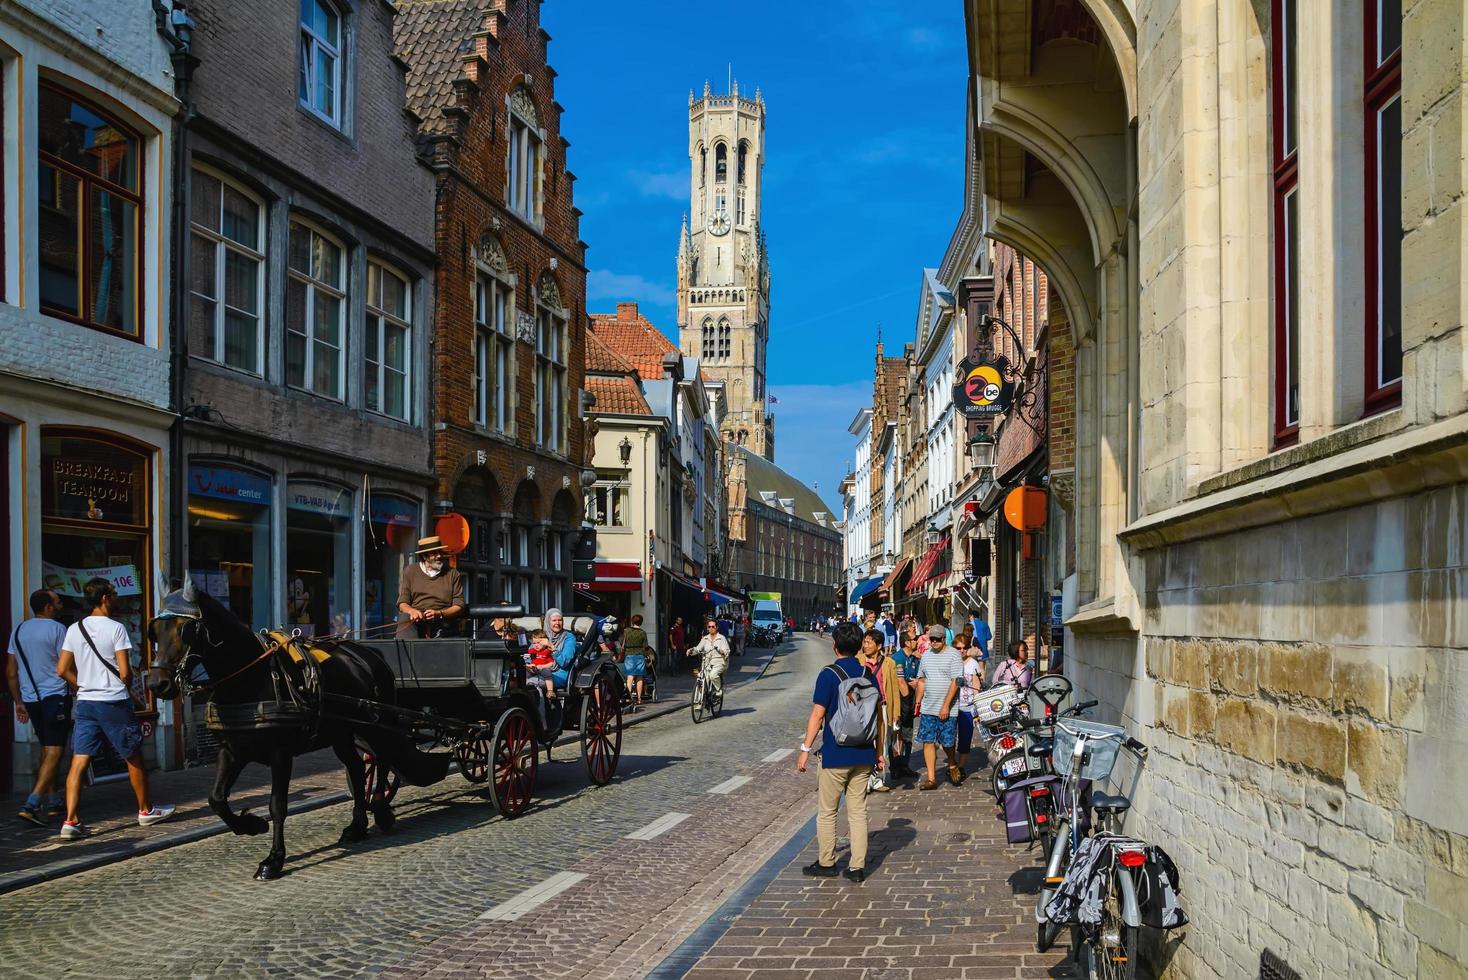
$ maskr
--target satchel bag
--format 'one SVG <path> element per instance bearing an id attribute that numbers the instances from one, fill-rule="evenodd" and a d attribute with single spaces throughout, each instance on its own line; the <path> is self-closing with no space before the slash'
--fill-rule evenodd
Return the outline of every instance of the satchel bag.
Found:
<path id="1" fill-rule="evenodd" d="M 17 625 L 13 633 L 12 642 L 22 666 L 36 694 L 39 703 L 44 700 L 41 696 L 40 688 L 35 679 L 28 662 L 28 658 L 18 637 L 19 625 Z M 62 704 L 54 719 L 60 723 L 70 722 L 71 716 L 72 699 L 70 694 L 63 696 Z"/>
<path id="2" fill-rule="evenodd" d="M 129 699 L 133 704 L 142 707 L 139 703 L 130 686 L 123 682 L 120 673 L 115 665 L 103 657 L 85 627 L 82 621 L 78 619 L 77 626 L 91 650 L 105 668 L 122 683 Z"/>

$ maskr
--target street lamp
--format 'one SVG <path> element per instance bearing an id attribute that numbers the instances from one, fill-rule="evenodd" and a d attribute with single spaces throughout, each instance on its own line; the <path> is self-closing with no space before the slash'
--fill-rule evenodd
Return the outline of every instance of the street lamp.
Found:
<path id="1" fill-rule="evenodd" d="M 632 452 L 633 446 L 628 437 L 625 436 L 618 446 L 620 459 L 625 469 L 630 465 L 630 457 Z"/>
<path id="2" fill-rule="evenodd" d="M 987 428 L 980 427 L 969 441 L 968 446 L 974 469 L 978 471 L 991 471 L 995 464 L 996 445 L 992 435 Z"/>

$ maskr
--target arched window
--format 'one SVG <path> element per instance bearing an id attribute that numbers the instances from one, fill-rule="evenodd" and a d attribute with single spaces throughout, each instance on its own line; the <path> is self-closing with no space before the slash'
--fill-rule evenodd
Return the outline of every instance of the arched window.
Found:
<path id="1" fill-rule="evenodd" d="M 715 352 L 715 338 L 713 325 L 711 319 L 707 318 L 703 322 L 701 332 L 701 357 L 705 360 L 711 359 Z"/>
<path id="2" fill-rule="evenodd" d="M 706 186 L 707 168 L 707 148 L 701 145 L 699 146 L 699 182 L 701 187 Z"/>
<path id="3" fill-rule="evenodd" d="M 716 182 L 721 184 L 727 182 L 727 146 L 723 142 L 716 144 L 715 151 L 715 178 Z"/>
<path id="4" fill-rule="evenodd" d="M 731 326 L 726 318 L 721 318 L 718 328 L 717 341 L 717 356 L 723 359 L 730 358 L 732 351 Z"/>
<path id="5" fill-rule="evenodd" d="M 1281 0 L 1275 6 L 1273 30 L 1273 119 L 1275 332 L 1274 446 L 1292 444 L 1298 437 L 1299 411 L 1299 361 L 1298 260 L 1299 222 L 1296 51 L 1296 0 Z"/>
<path id="6" fill-rule="evenodd" d="M 510 208 L 533 223 L 541 219 L 542 211 L 544 148 L 535 105 L 527 89 L 522 86 L 510 94 L 508 101 L 509 112 L 506 198 Z"/>
<path id="7" fill-rule="evenodd" d="M 746 181 L 746 162 L 748 147 L 748 140 L 741 140 L 739 144 L 737 162 L 737 183 L 742 186 Z"/>

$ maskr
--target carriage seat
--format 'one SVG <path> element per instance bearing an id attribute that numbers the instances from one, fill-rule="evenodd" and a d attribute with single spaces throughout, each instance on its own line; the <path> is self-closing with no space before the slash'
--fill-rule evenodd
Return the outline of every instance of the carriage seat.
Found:
<path id="1" fill-rule="evenodd" d="M 583 614 L 572 614 L 563 616 L 566 629 L 572 632 L 580 639 L 585 639 L 595 625 L 595 617 Z M 510 620 L 519 629 L 524 630 L 527 634 L 535 630 L 544 628 L 544 621 L 542 616 L 521 616 Z"/>

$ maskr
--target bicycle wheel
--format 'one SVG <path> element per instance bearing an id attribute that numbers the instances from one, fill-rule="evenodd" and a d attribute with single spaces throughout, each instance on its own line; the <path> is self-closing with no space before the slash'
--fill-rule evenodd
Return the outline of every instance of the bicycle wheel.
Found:
<path id="1" fill-rule="evenodd" d="M 1026 760 L 1025 748 L 1021 745 L 1004 754 L 994 765 L 991 772 L 991 791 L 997 804 L 1002 802 L 1002 794 L 1009 784 L 1027 775 L 1025 770 L 1010 776 L 1001 775 L 1002 771 L 1006 764 L 1015 759 Z"/>
<path id="2" fill-rule="evenodd" d="M 711 713 L 714 718 L 718 718 L 722 711 L 724 696 L 724 689 L 722 681 L 709 691 L 709 708 Z"/>
<path id="3" fill-rule="evenodd" d="M 691 700 L 691 712 L 693 721 L 696 725 L 703 720 L 706 712 L 705 685 L 703 678 L 699 677 L 694 683 Z"/>
<path id="4" fill-rule="evenodd" d="M 1136 951 L 1138 929 L 1125 924 L 1121 914 L 1119 887 L 1114 885 L 1102 906 L 1100 925 L 1087 931 L 1083 939 L 1087 979 L 1092 980 L 1134 980 L 1137 968 Z"/>

